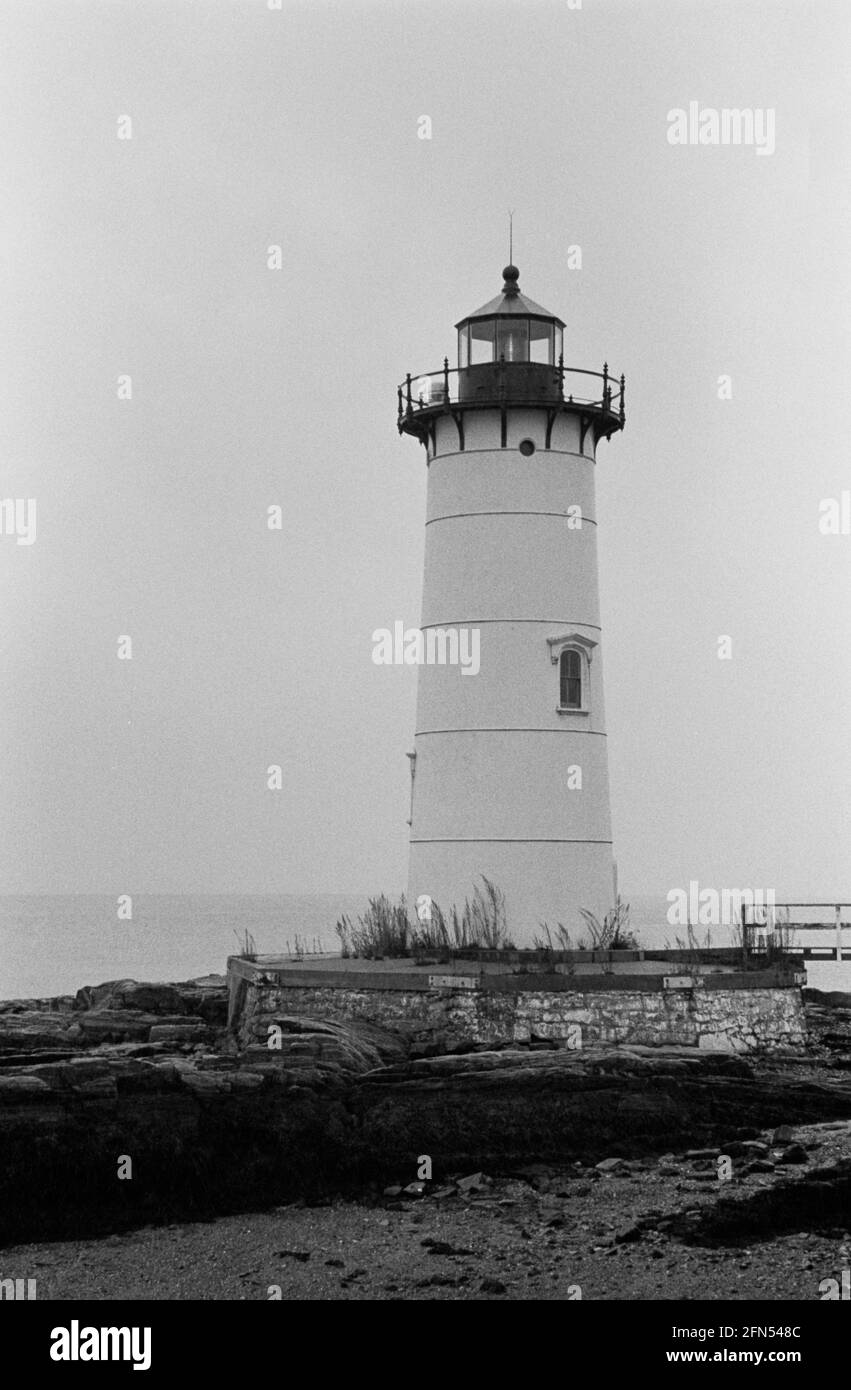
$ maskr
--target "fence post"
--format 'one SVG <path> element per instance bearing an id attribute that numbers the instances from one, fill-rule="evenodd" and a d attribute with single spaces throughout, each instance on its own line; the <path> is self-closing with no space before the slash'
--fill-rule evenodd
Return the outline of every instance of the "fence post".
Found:
<path id="1" fill-rule="evenodd" d="M 839 964 L 842 960 L 842 933 L 841 910 L 842 904 L 835 904 L 835 941 L 836 959 Z"/>

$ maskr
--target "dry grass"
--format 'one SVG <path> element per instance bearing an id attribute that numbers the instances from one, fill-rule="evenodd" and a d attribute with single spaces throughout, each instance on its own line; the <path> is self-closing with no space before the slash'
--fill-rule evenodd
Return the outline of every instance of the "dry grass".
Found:
<path id="1" fill-rule="evenodd" d="M 234 928 L 234 932 L 239 948 L 238 953 L 239 957 L 252 961 L 256 960 L 258 955 L 256 942 L 253 936 L 246 927 L 243 932 L 243 936 L 241 938 Z"/>
<path id="2" fill-rule="evenodd" d="M 367 912 L 355 922 L 345 915 L 335 924 L 343 956 L 370 959 L 407 957 L 418 952 L 445 951 L 475 947 L 498 949 L 509 945 L 504 894 L 483 875 L 482 886 L 475 886 L 472 901 L 467 899 L 461 912 L 453 905 L 447 917 L 437 904 L 432 904 L 430 922 L 414 922 L 410 920 L 404 894 L 397 905 L 384 896 L 370 900 Z"/>
<path id="3" fill-rule="evenodd" d="M 608 950 L 627 949 L 636 949 L 638 944 L 635 936 L 629 927 L 630 906 L 618 895 L 613 909 L 606 913 L 602 922 L 593 913 L 586 909 L 579 909 L 591 936 L 592 949 Z"/>

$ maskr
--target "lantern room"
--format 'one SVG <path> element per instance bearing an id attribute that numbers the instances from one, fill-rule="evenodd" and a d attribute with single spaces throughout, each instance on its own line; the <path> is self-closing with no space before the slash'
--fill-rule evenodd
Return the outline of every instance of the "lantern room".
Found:
<path id="1" fill-rule="evenodd" d="M 519 270 L 510 264 L 503 272 L 504 282 L 502 293 L 457 324 L 458 340 L 458 367 L 462 370 L 491 363 L 531 363 L 546 366 L 557 366 L 562 355 L 564 323 L 521 293 L 518 285 Z"/>
<path id="2" fill-rule="evenodd" d="M 499 410 L 503 448 L 507 437 L 507 412 L 514 407 L 539 407 L 546 410 L 545 438 L 549 447 L 555 417 L 561 412 L 579 413 L 583 440 L 585 432 L 593 427 L 595 438 L 606 437 L 624 425 L 624 380 L 617 386 L 604 363 L 603 373 L 563 365 L 564 322 L 519 291 L 519 270 L 511 263 L 504 269 L 502 293 L 454 325 L 458 336 L 458 366 L 452 368 L 446 356 L 441 371 L 409 376 L 398 388 L 398 429 L 418 437 L 433 456 L 436 446 L 437 418 L 449 413 L 457 426 L 460 449 L 464 449 L 464 414 L 469 410 Z"/>

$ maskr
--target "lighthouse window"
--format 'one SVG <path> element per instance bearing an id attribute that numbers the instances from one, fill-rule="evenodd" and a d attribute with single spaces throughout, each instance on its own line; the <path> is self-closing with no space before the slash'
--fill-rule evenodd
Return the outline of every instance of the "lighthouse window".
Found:
<path id="1" fill-rule="evenodd" d="M 497 329 L 497 359 L 504 358 L 506 362 L 529 361 L 529 321 L 525 319 L 498 320 Z"/>
<path id="2" fill-rule="evenodd" d="M 470 365 L 477 365 L 494 361 L 494 336 L 495 324 L 494 319 L 470 324 L 470 350 L 469 359 Z"/>
<path id="3" fill-rule="evenodd" d="M 581 658 L 579 651 L 568 649 L 561 652 L 559 663 L 560 683 L 560 707 L 568 709 L 582 709 L 582 699 Z"/>
<path id="4" fill-rule="evenodd" d="M 459 368 L 464 369 L 469 366 L 469 333 L 468 326 L 466 325 L 458 330 L 458 358 Z"/>
<path id="5" fill-rule="evenodd" d="M 530 320 L 530 341 L 529 360 L 536 363 L 553 364 L 553 324 L 534 320 Z"/>

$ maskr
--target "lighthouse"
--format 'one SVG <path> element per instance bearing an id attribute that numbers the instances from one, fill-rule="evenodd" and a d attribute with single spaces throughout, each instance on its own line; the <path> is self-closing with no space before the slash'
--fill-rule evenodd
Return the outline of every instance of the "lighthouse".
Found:
<path id="1" fill-rule="evenodd" d="M 452 634 L 477 633 L 479 658 L 475 672 L 439 658 L 419 666 L 416 723 L 411 767 L 409 901 L 426 894 L 444 910 L 462 906 L 484 874 L 505 894 L 508 932 L 516 946 L 531 946 L 543 923 L 581 930 L 583 907 L 601 918 L 614 904 L 614 882 L 603 686 L 603 644 L 599 606 L 595 486 L 596 446 L 624 426 L 624 378 L 564 365 L 564 322 L 521 292 L 517 267 L 508 265 L 500 294 L 457 323 L 457 366 L 406 378 L 398 391 L 398 429 L 423 444 L 428 469 L 426 531 L 421 630 L 432 652 L 452 654 Z"/>

